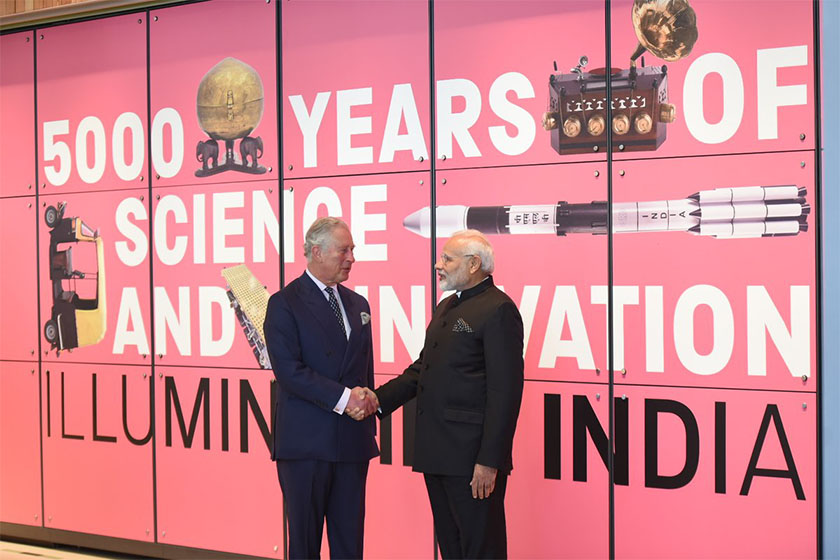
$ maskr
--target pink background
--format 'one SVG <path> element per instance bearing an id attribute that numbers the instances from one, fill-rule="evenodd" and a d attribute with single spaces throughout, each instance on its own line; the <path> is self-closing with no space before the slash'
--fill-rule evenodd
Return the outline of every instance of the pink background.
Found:
<path id="1" fill-rule="evenodd" d="M 428 151 L 430 146 L 429 129 L 429 86 L 428 3 L 416 0 L 389 2 L 378 0 L 348 2 L 295 0 L 282 2 L 283 101 L 284 121 L 284 176 L 288 178 L 356 173 L 375 173 L 385 171 L 411 171 L 429 169 L 428 157 L 421 162 L 414 158 L 410 150 L 395 152 L 393 162 L 378 164 L 393 85 L 410 83 Z M 372 87 L 372 104 L 352 107 L 351 118 L 370 117 L 372 132 L 353 135 L 351 147 L 373 146 L 373 164 L 338 165 L 336 146 L 336 91 Z M 332 92 L 318 135 L 318 152 L 317 167 L 304 168 L 303 137 L 289 100 L 290 96 L 301 95 L 310 113 L 318 92 Z M 401 123 L 400 134 L 406 134 L 405 123 Z"/>
<path id="2" fill-rule="evenodd" d="M 303 208 L 314 190 L 333 193 L 350 228 L 364 223 L 351 204 L 363 186 L 384 185 L 388 199 L 367 201 L 363 212 L 384 217 L 385 230 L 365 232 L 366 243 L 387 246 L 387 260 L 364 259 L 357 236 L 357 260 L 347 286 L 366 294 L 371 304 L 378 385 L 404 369 L 419 349 L 433 300 L 440 297 L 430 266 L 445 240 L 423 238 L 402 227 L 405 216 L 430 205 L 433 185 L 439 206 L 580 203 L 607 200 L 606 154 L 557 155 L 539 121 L 548 101 L 548 75 L 568 71 L 585 54 L 591 70 L 605 65 L 603 3 L 435 1 L 433 30 L 427 2 L 213 1 L 3 35 L 0 80 L 0 309 L 13 319 L 0 322 L 0 449 L 2 453 L 1 520 L 133 540 L 282 558 L 282 494 L 256 422 L 249 420 L 249 453 L 239 452 L 239 381 L 247 379 L 268 416 L 272 375 L 258 366 L 236 322 L 232 348 L 220 357 L 199 356 L 198 288 L 226 286 L 220 269 L 235 263 L 213 263 L 213 194 L 244 192 L 244 208 L 227 210 L 227 219 L 242 219 L 243 234 L 228 236 L 228 246 L 244 246 L 244 262 L 271 293 L 303 272 Z M 817 540 L 816 249 L 813 4 L 804 0 L 767 4 L 693 0 L 700 38 L 688 58 L 668 64 L 670 102 L 677 107 L 665 143 L 653 152 L 614 153 L 613 196 L 615 203 L 675 199 L 716 187 L 792 184 L 808 188 L 809 230 L 794 237 L 722 240 L 674 232 L 614 236 L 614 285 L 639 287 L 639 304 L 624 307 L 625 375 L 616 367 L 614 392 L 629 399 L 630 485 L 615 487 L 617 557 L 815 557 Z M 608 554 L 608 474 L 592 442 L 587 440 L 588 482 L 573 481 L 572 396 L 585 395 L 605 426 L 608 414 L 606 306 L 591 303 L 591 287 L 607 285 L 606 236 L 490 235 L 497 256 L 496 282 L 520 305 L 528 334 L 525 358 L 525 388 L 507 500 L 509 551 L 511 558 L 604 557 Z M 41 337 L 51 306 L 44 207 L 66 200 L 68 213 L 100 231 L 105 242 L 108 324 L 103 342 L 56 356 Z M 228 173 L 197 179 L 194 145 L 206 137 L 197 124 L 195 101 L 199 81 L 212 66 L 229 55 L 255 67 L 263 82 L 266 109 L 254 135 L 263 137 L 265 175 Z M 410 83 L 428 151 L 431 140 L 430 61 L 435 81 L 469 79 L 481 92 L 481 114 L 470 130 L 482 157 L 466 158 L 456 141 L 446 160 L 436 157 L 436 184 L 431 185 L 431 162 L 397 150 L 393 162 L 378 163 L 393 85 Z M 367 495 L 366 556 L 372 558 L 432 557 L 432 520 L 422 476 L 402 464 L 402 410 L 392 416 L 392 466 L 372 460 Z M 705 283 L 723 291 L 735 317 L 734 351 L 724 369 L 713 375 L 694 374 L 681 364 L 673 345 L 673 310 L 684 290 Z M 692 409 L 700 428 L 700 466 L 690 485 L 673 490 L 644 487 L 644 399 L 675 399 Z M 723 53 L 736 61 L 744 82 L 744 116 L 734 136 L 719 144 L 703 144 L 687 128 L 683 85 L 691 64 L 709 53 Z M 808 381 L 793 376 L 767 336 L 767 376 L 747 375 L 746 289 L 764 285 L 789 328 L 791 285 L 809 288 Z M 182 356 L 170 337 L 166 354 L 147 356 L 129 344 L 123 354 L 113 354 L 114 336 L 124 287 L 136 287 L 146 338 L 152 351 L 152 274 L 177 307 L 178 287 L 189 288 L 192 353 Z M 168 219 L 168 243 L 187 235 L 187 254 L 177 266 L 164 265 L 157 253 L 130 267 L 117 258 L 116 243 L 129 241 L 116 227 L 115 210 L 125 198 L 137 198 L 151 216 L 134 222 L 155 252 L 150 226 L 161 198 L 175 194 L 185 203 L 189 224 Z M 136 447 L 122 433 L 121 375 L 128 375 L 128 419 L 135 435 L 155 421 L 158 438 L 165 438 L 165 378 L 175 378 L 183 410 L 190 414 L 200 377 L 211 379 L 211 450 L 204 450 L 201 421 L 191 449 L 184 449 L 175 419 L 172 447 L 161 439 Z M 756 50 L 805 45 L 808 65 L 778 69 L 778 86 L 806 85 L 807 104 L 778 108 L 778 139 L 758 140 Z M 738 495 L 764 409 L 777 403 L 807 499 L 798 501 L 787 479 L 755 477 L 748 497 Z M 507 100 L 526 111 L 536 124 L 533 142 L 519 155 L 505 155 L 491 143 L 489 128 L 502 125 L 510 135 L 520 132 L 489 107 L 493 81 L 509 71 L 523 74 L 534 90 L 534 98 Z M 556 287 L 574 288 L 586 327 L 593 368 L 565 356 L 539 366 Z M 370 117 L 373 131 L 352 136 L 352 147 L 371 146 L 374 164 L 337 165 L 337 91 L 372 88 L 372 103 L 352 107 L 351 117 Z M 184 162 L 175 177 L 158 179 L 149 159 L 150 114 L 174 107 L 184 126 Z M 127 182 L 115 175 L 111 139 L 114 121 L 123 112 L 136 113 L 143 124 L 143 166 L 139 177 Z M 105 173 L 95 184 L 84 183 L 77 172 L 75 134 L 82 118 L 99 118 L 105 130 Z M 664 372 L 645 372 L 645 286 L 664 287 Z M 284 263 L 268 238 L 264 263 L 252 255 L 252 196 L 264 192 L 288 240 Z M 318 137 L 318 165 L 303 167 L 303 139 L 289 99 L 300 94 L 310 111 L 318 92 L 331 92 Z M 60 188 L 45 179 L 44 122 L 69 119 L 69 133 L 55 139 L 69 145 L 73 172 Z M 561 480 L 545 479 L 545 394 L 561 395 Z M 637 41 L 630 23 L 630 0 L 612 2 L 613 66 L 624 66 Z M 727 494 L 714 494 L 714 402 L 727 403 Z M 660 473 L 680 469 L 684 443 L 679 423 L 660 414 Z M 206 264 L 193 262 L 193 196 L 205 195 Z M 723 116 L 722 79 L 712 72 L 703 83 L 704 117 L 712 123 Z M 221 451 L 221 380 L 229 380 L 230 450 Z M 708 351 L 713 341 L 707 309 L 697 309 L 695 348 Z M 98 380 L 99 433 L 118 436 L 117 443 L 92 441 L 92 373 Z M 758 467 L 784 467 L 772 425 Z M 75 247 L 76 269 L 95 269 L 93 244 Z M 418 334 L 405 343 L 387 316 L 412 319 Z M 61 371 L 65 373 L 66 430 L 85 439 L 61 438 Z M 382 335 L 393 332 L 393 357 L 387 357 Z M 157 401 L 155 418 L 149 418 L 149 382 Z M 393 289 L 401 310 L 383 299 Z M 37 66 L 37 123 L 35 119 L 34 62 Z M 422 313 L 410 315 L 413 292 Z M 453 113 L 464 109 L 462 99 L 454 99 Z M 570 339 L 568 323 L 556 337 Z M 647 65 L 663 63 L 646 52 Z"/>
<path id="3" fill-rule="evenodd" d="M 38 324 L 37 299 L 38 295 L 36 237 L 36 227 L 35 223 L 37 211 L 35 196 L 6 199 L 0 199 L 0 272 L 0 304 L 5 320 L 0 321 L 0 356 L 5 360 L 37 360 L 38 342 L 42 326 Z"/>
<path id="4" fill-rule="evenodd" d="M 240 452 L 240 380 L 247 380 L 267 421 L 271 423 L 270 402 L 271 374 L 263 371 L 249 372 L 225 369 L 167 367 L 159 366 L 155 380 L 156 420 L 158 542 L 278 558 L 283 558 L 282 496 L 275 468 L 253 415 L 249 408 L 248 453 Z M 203 407 L 199 418 L 191 448 L 187 449 L 181 435 L 174 403 L 171 410 L 172 446 L 166 446 L 166 415 L 165 378 L 173 378 L 188 428 L 194 406 L 200 378 L 210 378 L 210 450 L 204 450 Z M 222 379 L 228 379 L 229 450 L 222 451 Z"/>
<path id="5" fill-rule="evenodd" d="M 591 68 L 603 67 L 604 41 L 602 31 L 605 19 L 602 2 L 581 2 L 570 5 L 539 1 L 515 2 L 493 2 L 447 0 L 435 3 L 435 70 L 437 80 L 468 79 L 477 85 L 482 97 L 481 115 L 470 131 L 482 157 L 466 157 L 453 139 L 453 152 L 435 163 L 439 169 L 482 166 L 605 160 L 604 154 L 578 154 L 560 157 L 551 147 L 550 134 L 541 127 L 542 114 L 548 109 L 549 96 L 548 75 L 555 73 L 553 63 L 557 63 L 558 72 L 566 72 L 577 64 L 582 55 L 588 56 Z M 534 141 L 523 154 L 507 156 L 492 145 L 487 127 L 504 125 L 507 134 L 513 136 L 519 133 L 516 127 L 495 115 L 490 106 L 488 95 L 493 81 L 506 72 L 523 73 L 534 89 L 534 98 L 520 100 L 514 91 L 507 94 L 507 100 L 526 110 L 533 118 L 536 128 Z M 463 110 L 463 99 L 460 106 L 455 104 L 452 112 Z"/>
<path id="6" fill-rule="evenodd" d="M 404 410 L 402 408 L 390 415 L 391 421 L 392 464 L 381 464 L 381 457 L 371 460 L 368 476 L 365 523 L 365 558 L 396 559 L 429 558 L 432 554 L 433 546 L 433 532 L 432 517 L 422 473 L 412 472 L 411 467 L 403 465 L 403 452 L 405 445 L 403 440 Z M 391 379 L 391 375 L 375 375 L 375 383 L 378 387 Z M 382 449 L 382 431 L 380 423 L 377 427 L 377 440 Z"/>
<path id="7" fill-rule="evenodd" d="M 3 522 L 41 526 L 41 465 L 39 431 L 39 366 L 37 362 L 22 362 L 0 361 L 0 474 L 0 510 Z"/>
<path id="8" fill-rule="evenodd" d="M 132 112 L 140 118 L 147 136 L 149 129 L 146 117 L 146 14 L 132 14 L 38 30 L 38 130 L 39 176 L 44 194 L 145 187 L 147 168 L 145 162 L 139 177 L 131 181 L 120 180 L 114 169 L 111 139 L 115 121 L 123 112 Z M 82 119 L 93 116 L 99 119 L 104 127 L 105 168 L 103 176 L 93 184 L 83 182 L 79 175 L 76 160 L 76 131 Z M 54 138 L 69 145 L 71 173 L 67 182 L 60 186 L 52 185 L 45 174 L 45 167 L 60 166 L 60 159 L 45 161 L 44 122 L 69 119 L 69 133 Z M 87 134 L 87 165 L 94 165 L 93 134 Z M 125 132 L 125 160 L 131 161 L 131 133 Z M 144 142 L 144 153 L 149 149 Z"/>
<path id="9" fill-rule="evenodd" d="M 675 62 L 665 62 L 646 52 L 644 56 L 647 65 L 668 65 L 669 102 L 676 105 L 676 121 L 667 125 L 667 140 L 654 152 L 615 153 L 616 159 L 627 159 L 692 155 L 814 149 L 814 92 L 813 4 L 806 0 L 794 0 L 768 4 L 759 0 L 748 0 L 738 3 L 738 13 L 747 17 L 733 17 L 732 5 L 717 1 L 691 2 L 697 17 L 698 39 L 689 56 Z M 721 144 L 704 144 L 695 139 L 686 126 L 683 93 L 684 78 L 691 64 L 698 58 L 709 53 L 722 53 L 735 60 L 742 76 L 744 91 L 744 107 L 742 120 L 734 135 Z M 778 68 L 776 82 L 779 87 L 805 84 L 807 89 L 805 105 L 781 106 L 778 110 L 778 138 L 758 140 L 757 50 L 799 46 L 807 46 L 807 65 Z M 631 20 L 632 0 L 619 0 L 612 3 L 612 66 L 626 67 L 637 42 Z M 719 122 L 723 115 L 723 82 L 719 75 L 711 72 L 704 81 L 702 110 L 709 124 Z M 807 136 L 800 141 L 801 132 Z"/>
<path id="10" fill-rule="evenodd" d="M 126 377 L 127 423 L 133 437 L 140 439 L 147 433 L 149 426 L 149 367 L 82 364 L 44 364 L 41 377 L 43 417 L 43 471 L 45 527 L 75 531 L 150 542 L 154 541 L 152 477 L 152 442 L 140 446 L 132 444 L 124 434 L 122 415 L 122 376 Z M 117 437 L 117 442 L 93 441 L 93 406 L 97 409 L 98 435 Z M 62 438 L 62 371 L 64 375 L 64 433 L 82 436 L 83 440 Z M 97 374 L 97 403 L 92 400 L 93 374 Z M 50 377 L 48 392 L 47 373 Z"/>
<path id="11" fill-rule="evenodd" d="M 151 315 L 148 252 L 141 263 L 136 266 L 128 266 L 121 261 L 116 251 L 116 242 L 124 242 L 132 251 L 136 246 L 117 229 L 115 211 L 122 200 L 135 197 L 144 207 L 148 216 L 148 192 L 141 190 L 102 193 L 82 193 L 58 196 L 42 196 L 39 211 L 40 245 L 39 249 L 40 269 L 40 296 L 41 306 L 40 331 L 43 338 L 43 325 L 51 317 L 52 291 L 48 268 L 50 235 L 43 216 L 45 208 L 51 205 L 56 206 L 59 201 L 67 201 L 65 218 L 78 217 L 92 229 L 98 229 L 102 238 L 105 253 L 106 287 L 106 330 L 103 340 L 94 345 L 75 348 L 72 352 L 62 351 L 58 357 L 44 338 L 42 342 L 42 358 L 45 362 L 126 363 L 145 365 L 152 363 L 150 357 L 141 352 L 139 346 L 132 344 L 125 345 L 122 354 L 114 354 L 114 342 L 120 308 L 126 288 L 135 288 L 143 326 L 128 321 L 128 330 L 143 330 L 151 349 Z M 97 267 L 95 243 L 81 242 L 76 244 L 59 244 L 59 250 L 65 245 L 73 246 L 73 265 L 75 269 L 88 273 L 95 272 Z M 91 275 L 85 279 L 75 281 L 80 297 L 92 298 L 95 293 L 96 279 Z M 142 220 L 131 217 L 130 221 L 143 232 L 148 232 L 148 219 Z"/>
<path id="12" fill-rule="evenodd" d="M 628 400 L 630 433 L 630 486 L 616 486 L 616 556 L 626 558 L 672 558 L 677 554 L 682 557 L 701 558 L 724 556 L 735 558 L 800 558 L 816 556 L 817 499 L 815 438 L 817 415 L 815 396 L 780 392 L 748 391 L 719 391 L 656 387 L 623 387 L 616 390 L 616 396 L 626 395 Z M 697 420 L 701 452 L 697 472 L 689 485 L 674 490 L 644 487 L 644 399 L 675 400 L 687 406 Z M 752 481 L 748 496 L 741 496 L 740 491 L 766 407 L 771 404 L 777 405 L 806 498 L 797 501 L 790 479 L 756 476 Z M 673 414 L 659 414 L 659 472 L 663 475 L 675 475 L 684 464 L 685 432 Z M 726 402 L 726 494 L 714 494 L 714 472 L 715 402 Z M 772 419 L 757 466 L 761 468 L 787 470 Z"/>
<path id="13" fill-rule="evenodd" d="M 626 376 L 616 376 L 619 383 L 808 391 L 816 391 L 816 291 L 814 266 L 816 217 L 813 211 L 808 218 L 809 230 L 790 237 L 739 239 L 722 239 L 679 232 L 620 234 L 615 235 L 614 281 L 616 286 L 639 286 L 639 305 L 625 307 Z M 753 185 L 795 185 L 808 188 L 807 201 L 814 209 L 813 154 L 799 153 L 781 153 L 658 160 L 654 163 L 647 160 L 622 162 L 616 165 L 625 175 L 615 174 L 614 195 L 616 202 L 659 200 L 684 197 L 700 190 Z M 726 368 L 714 375 L 695 375 L 682 365 L 675 352 L 673 319 L 676 302 L 687 288 L 705 284 L 715 286 L 727 296 L 734 318 L 734 348 Z M 786 325 L 790 329 L 790 286 L 808 286 L 811 294 L 808 311 L 811 334 L 809 348 L 811 377 L 806 383 L 792 373 L 767 335 L 767 376 L 747 375 L 747 286 L 765 286 Z M 646 373 L 645 348 L 644 286 L 663 286 L 665 371 L 657 373 Z M 711 313 L 703 306 L 695 313 L 695 347 L 699 353 L 706 354 L 712 350 Z"/>
<path id="14" fill-rule="evenodd" d="M 156 365 L 189 365 L 212 366 L 218 364 L 219 356 L 202 356 L 200 344 L 200 328 L 211 328 L 213 339 L 222 337 L 222 316 L 218 304 L 212 307 L 212 328 L 201 324 L 199 317 L 199 292 L 201 287 L 214 287 L 226 289 L 226 282 L 222 275 L 223 269 L 240 263 L 214 263 L 214 232 L 223 226 L 214 223 L 214 207 L 223 203 L 214 201 L 214 195 L 226 195 L 242 192 L 243 206 L 225 209 L 225 220 L 241 220 L 243 234 L 225 236 L 225 246 L 229 248 L 243 248 L 244 260 L 252 274 L 272 293 L 279 288 L 279 256 L 268 234 L 264 232 L 265 255 L 261 262 L 256 262 L 254 254 L 252 209 L 255 205 L 253 193 L 262 193 L 270 203 L 274 216 L 279 217 L 279 198 L 275 181 L 257 181 L 171 188 L 154 189 L 153 211 L 157 210 L 160 201 L 172 196 L 177 197 L 186 208 L 187 223 L 176 223 L 173 213 L 160 213 L 160 220 L 166 219 L 166 246 L 171 249 L 176 246 L 178 237 L 187 237 L 186 251 L 182 260 L 176 265 L 163 264 L 156 251 L 154 263 L 154 280 L 156 289 L 164 289 L 175 312 L 179 310 L 179 288 L 188 287 L 190 302 L 189 313 L 191 346 L 189 355 L 184 355 L 174 341 L 168 327 L 166 331 L 166 353 L 162 350 L 160 340 L 156 347 Z M 233 323 L 234 334 L 232 346 L 224 356 L 226 366 L 241 368 L 259 368 L 258 363 L 232 311 L 227 319 Z M 204 247 L 205 263 L 196 263 L 194 252 L 196 241 L 194 230 L 196 195 L 203 195 L 205 228 Z M 154 228 L 164 227 L 159 220 Z"/>
<path id="15" fill-rule="evenodd" d="M 8 154 L 0 167 L 0 197 L 35 194 L 34 157 L 32 151 L 35 141 L 33 124 L 34 118 L 34 56 L 33 43 L 34 35 L 31 31 L 0 36 L 0 49 L 3 53 L 3 63 L 0 69 L 0 88 L 2 92 L 0 99 L 0 127 L 4 131 L 0 138 L 0 153 Z"/>
<path id="16" fill-rule="evenodd" d="M 587 482 L 573 480 L 573 434 L 572 429 L 573 395 L 581 395 L 587 398 L 605 431 L 608 432 L 608 410 L 607 385 L 600 383 L 555 383 L 528 381 L 525 386 L 521 410 L 514 441 L 513 460 L 514 468 L 508 482 L 506 497 L 506 509 L 508 529 L 508 553 L 511 558 L 605 558 L 608 554 L 608 472 L 592 440 L 587 438 Z M 544 402 L 546 394 L 560 395 L 561 421 L 560 428 L 561 471 L 559 480 L 545 478 L 544 427 Z"/>
<path id="17" fill-rule="evenodd" d="M 184 130 L 184 158 L 180 171 L 173 177 L 155 177 L 154 186 L 163 186 L 277 179 L 277 122 L 275 38 L 275 6 L 262 0 L 240 0 L 234 3 L 223 0 L 216 0 L 211 2 L 150 11 L 150 47 L 151 113 L 153 118 L 162 108 L 174 108 L 180 116 Z M 267 171 L 262 175 L 251 175 L 234 171 L 228 171 L 209 177 L 199 178 L 193 173 L 202 166 L 195 158 L 197 142 L 209 138 L 200 127 L 197 118 L 196 100 L 199 83 L 209 70 L 226 57 L 233 57 L 255 69 L 262 80 L 264 96 L 264 109 L 260 123 L 249 135 L 263 138 L 264 154 L 258 161 Z M 164 135 L 164 154 L 167 161 L 172 156 L 168 130 Z M 224 154 L 224 141 L 219 141 L 220 154 Z M 239 157 L 239 141 L 235 141 L 235 153 Z"/>

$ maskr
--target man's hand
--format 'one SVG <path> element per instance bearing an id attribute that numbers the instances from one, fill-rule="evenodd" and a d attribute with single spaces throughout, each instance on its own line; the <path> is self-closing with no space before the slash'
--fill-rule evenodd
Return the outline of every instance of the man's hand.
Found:
<path id="1" fill-rule="evenodd" d="M 497 469 L 492 467 L 476 464 L 474 468 L 473 478 L 470 483 L 473 498 L 480 499 L 488 498 L 495 488 L 495 484 L 497 473 Z"/>
<path id="2" fill-rule="evenodd" d="M 355 420 L 360 421 L 376 412 L 379 407 L 378 399 L 373 391 L 366 387 L 356 387 L 351 390 L 350 398 L 348 401 L 345 413 Z"/>

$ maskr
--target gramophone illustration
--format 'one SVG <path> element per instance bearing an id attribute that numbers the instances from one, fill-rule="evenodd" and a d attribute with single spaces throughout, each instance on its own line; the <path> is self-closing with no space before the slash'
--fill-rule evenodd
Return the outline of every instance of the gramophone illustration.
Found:
<path id="1" fill-rule="evenodd" d="M 580 57 L 579 63 L 567 73 L 551 74 L 549 78 L 549 106 L 542 119 L 543 127 L 550 132 L 552 147 L 560 154 L 595 152 L 606 148 L 608 126 L 614 134 L 614 149 L 621 151 L 654 151 L 666 140 L 666 125 L 676 119 L 676 107 L 668 102 L 668 66 L 645 66 L 643 56 L 640 69 L 635 62 L 646 50 L 665 61 L 672 62 L 688 55 L 697 39 L 696 15 L 686 0 L 634 0 L 632 20 L 639 43 L 630 60 L 630 67 L 624 71 L 620 68 L 585 70 L 588 60 L 586 56 Z M 612 121 L 607 123 L 607 102 L 606 91 L 608 74 L 611 86 Z"/>
<path id="2" fill-rule="evenodd" d="M 197 95 L 197 113 L 199 125 L 211 139 L 197 142 L 196 157 L 203 166 L 194 172 L 197 177 L 210 176 L 229 170 L 253 174 L 263 174 L 267 170 L 257 162 L 263 154 L 263 143 L 260 136 L 254 137 L 248 135 L 258 126 L 262 116 L 264 105 L 263 85 L 259 75 L 254 68 L 236 58 L 228 57 L 217 64 L 206 73 L 199 85 Z M 219 141 L 224 141 L 223 163 L 219 163 Z M 239 152 L 241 159 L 237 161 L 233 143 L 239 138 Z"/>

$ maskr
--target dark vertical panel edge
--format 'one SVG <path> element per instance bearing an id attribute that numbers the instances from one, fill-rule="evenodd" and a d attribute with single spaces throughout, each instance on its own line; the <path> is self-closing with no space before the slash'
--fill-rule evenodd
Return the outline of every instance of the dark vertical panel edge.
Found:
<path id="1" fill-rule="evenodd" d="M 40 231 L 38 225 L 40 195 L 39 182 L 39 164 L 38 97 L 38 79 L 37 50 L 36 31 L 30 31 L 33 45 L 32 57 L 33 69 L 33 124 L 34 130 L 35 204 L 36 280 L 36 308 L 37 318 L 36 322 L 37 348 L 38 354 L 37 359 L 39 382 L 39 400 L 38 404 L 39 416 L 39 442 L 40 464 L 41 494 L 41 501 L 40 524 L 44 526 L 45 503 L 44 492 L 44 447 L 43 406 L 42 367 L 42 342 L 40 329 L 41 303 L 40 291 L 38 287 L 40 283 L 40 260 L 38 256 L 40 248 Z"/>
<path id="2" fill-rule="evenodd" d="M 436 249 L 437 234 L 436 227 L 436 163 L 437 159 L 436 150 L 436 94 L 435 71 L 435 42 L 434 27 L 435 23 L 434 0 L 428 0 L 428 35 L 429 91 L 430 95 L 429 102 L 429 135 L 430 149 L 429 153 L 430 173 L 429 181 L 430 201 L 430 261 L 431 265 L 430 286 L 430 302 L 432 314 L 436 306 L 436 287 L 434 266 Z M 433 559 L 438 560 L 438 550 L 436 533 L 433 528 L 432 542 L 433 550 Z"/>
<path id="3" fill-rule="evenodd" d="M 155 315 L 154 296 L 154 273 L 152 239 L 153 234 L 152 189 L 155 178 L 152 160 L 152 143 L 151 126 L 152 122 L 151 105 L 151 83 L 152 79 L 151 70 L 151 10 L 145 10 L 146 22 L 146 99 L 147 119 L 146 123 L 147 133 L 147 162 L 149 218 L 149 254 L 149 274 L 150 338 L 151 366 L 150 371 L 152 387 L 155 383 L 155 352 L 154 319 Z M 158 543 L 158 505 L 157 498 L 156 415 L 155 389 L 150 392 L 150 415 L 152 454 L 152 498 L 154 542 Z"/>
<path id="4" fill-rule="evenodd" d="M 607 360 L 608 382 L 608 422 L 609 426 L 608 469 L 609 486 L 608 493 L 609 558 L 613 560 L 615 556 L 615 467 L 614 455 L 615 419 L 614 386 L 613 321 L 613 227 L 612 223 L 613 195 L 613 169 L 612 106 L 611 102 L 606 102 L 606 109 L 608 132 L 607 137 L 607 217 Z M 611 0 L 605 0 L 605 64 L 607 76 L 611 76 Z M 612 85 L 610 77 L 606 81 L 606 96 L 608 100 L 612 100 Z"/>
<path id="5" fill-rule="evenodd" d="M 283 288 L 285 284 L 285 240 L 284 236 L 285 228 L 284 220 L 285 212 L 284 200 L 285 186 L 285 169 L 283 143 L 283 126 L 284 96 L 282 76 L 283 72 L 282 45 L 282 8 L 279 0 L 275 4 L 275 82 L 276 94 L 275 98 L 277 121 L 276 137 L 278 169 L 277 173 L 279 203 L 278 207 L 279 217 L 278 221 L 279 233 L 279 257 L 278 261 L 279 273 L 279 283 L 278 288 Z M 281 493 L 281 504 L 283 532 L 283 559 L 288 560 L 288 531 L 287 510 L 285 502 L 285 496 Z M 272 414 L 271 423 L 271 431 L 273 435 L 274 419 Z M 272 371 L 271 383 L 275 382 Z M 274 390 L 271 397 L 276 399 Z"/>
<path id="6" fill-rule="evenodd" d="M 278 222 L 280 230 L 279 235 L 279 287 L 285 287 L 285 278 L 284 265 L 285 261 L 284 216 L 285 169 L 283 143 L 283 125 L 284 95 L 282 84 L 283 63 L 282 58 L 282 12 L 280 0 L 275 3 L 275 58 L 276 66 L 275 73 L 277 129 L 277 146 L 278 176 L 279 218 Z"/>
<path id="7" fill-rule="evenodd" d="M 817 471 L 816 540 L 817 558 L 823 558 L 823 501 L 822 497 L 823 477 L 822 458 L 823 454 L 822 441 L 822 387 L 823 383 L 822 368 L 822 273 L 822 210 L 821 206 L 822 196 L 822 138 L 821 121 L 822 117 L 821 104 L 821 55 L 820 0 L 813 0 L 814 89 L 814 110 L 815 158 L 814 169 L 815 191 L 814 196 L 815 214 L 815 280 L 816 292 L 815 296 L 816 330 L 814 334 L 816 342 L 816 371 L 817 379 L 816 402 L 816 467 Z"/>

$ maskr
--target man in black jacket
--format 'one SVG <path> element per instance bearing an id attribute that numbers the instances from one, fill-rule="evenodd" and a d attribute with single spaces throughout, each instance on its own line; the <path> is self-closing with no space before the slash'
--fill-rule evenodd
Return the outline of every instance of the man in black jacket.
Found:
<path id="1" fill-rule="evenodd" d="M 433 513 L 435 527 L 443 558 L 505 558 L 507 554 L 504 505 L 507 477 L 512 468 L 512 444 L 522 396 L 524 371 L 522 319 L 513 301 L 495 286 L 491 274 L 494 269 L 493 250 L 486 238 L 474 229 L 455 233 L 447 242 L 435 266 L 442 290 L 457 291 L 439 304 L 427 329 L 424 347 L 418 359 L 399 376 L 376 390 L 382 415 L 386 415 L 413 398 L 417 398 L 415 444 L 413 469 L 424 474 Z"/>

